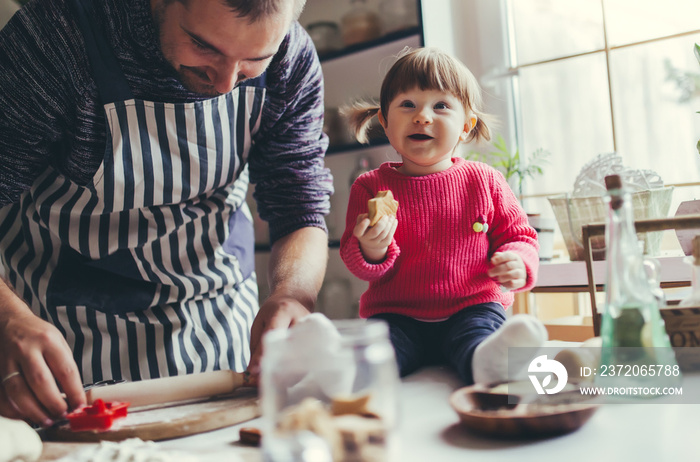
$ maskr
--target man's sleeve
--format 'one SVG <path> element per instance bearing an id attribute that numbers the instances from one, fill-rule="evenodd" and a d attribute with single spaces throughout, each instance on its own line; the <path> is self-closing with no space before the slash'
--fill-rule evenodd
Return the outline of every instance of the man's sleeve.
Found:
<path id="1" fill-rule="evenodd" d="M 256 184 L 254 194 L 261 218 L 269 222 L 271 243 L 300 228 L 311 227 L 326 229 L 324 218 L 330 210 L 330 196 L 333 192 L 332 175 L 324 165 L 324 157 L 328 144 L 328 137 L 322 132 L 323 120 L 323 77 L 320 63 L 310 38 L 298 23 L 294 23 L 280 50 L 267 71 L 267 93 L 261 124 L 249 157 L 251 182 Z"/>
<path id="2" fill-rule="evenodd" d="M 67 93 L 64 80 L 65 70 L 72 58 L 64 53 L 60 55 L 60 44 L 69 39 L 54 24 L 58 24 L 59 6 L 52 4 L 50 11 L 43 10 L 36 2 L 16 13 L 7 25 L 0 32 L 0 124 L 0 207 L 17 201 L 23 192 L 29 189 L 40 174 L 55 161 L 49 155 L 60 147 L 62 136 L 66 129 L 66 109 L 71 96 Z"/>

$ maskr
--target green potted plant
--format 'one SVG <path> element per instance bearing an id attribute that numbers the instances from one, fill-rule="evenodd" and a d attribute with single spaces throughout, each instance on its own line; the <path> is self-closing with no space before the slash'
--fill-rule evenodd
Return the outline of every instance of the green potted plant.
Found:
<path id="1" fill-rule="evenodd" d="M 549 162 L 550 152 L 540 148 L 534 151 L 529 157 L 521 155 L 517 147 L 513 152 L 508 147 L 504 138 L 499 134 L 495 138 L 492 144 L 493 149 L 486 153 L 471 151 L 466 154 L 465 158 L 469 160 L 477 160 L 489 164 L 501 172 L 521 202 L 523 198 L 523 187 L 524 181 L 528 178 L 534 178 L 543 174 L 543 167 Z"/>

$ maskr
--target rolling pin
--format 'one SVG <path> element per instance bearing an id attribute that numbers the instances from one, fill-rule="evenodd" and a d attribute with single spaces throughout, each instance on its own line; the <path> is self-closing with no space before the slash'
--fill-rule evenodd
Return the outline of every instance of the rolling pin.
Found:
<path id="1" fill-rule="evenodd" d="M 216 371 L 123 383 L 92 388 L 86 391 L 87 403 L 92 404 L 96 399 L 101 399 L 106 402 L 127 402 L 134 407 L 206 398 L 230 393 L 240 387 L 257 386 L 256 380 L 247 372 L 240 373 L 228 370 Z"/>

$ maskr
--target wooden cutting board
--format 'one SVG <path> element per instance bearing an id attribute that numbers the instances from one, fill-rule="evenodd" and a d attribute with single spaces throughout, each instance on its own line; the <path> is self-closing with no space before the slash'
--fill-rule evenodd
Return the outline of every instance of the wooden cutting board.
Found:
<path id="1" fill-rule="evenodd" d="M 242 388 L 231 394 L 193 403 L 176 404 L 154 408 L 129 409 L 127 417 L 116 421 L 111 429 L 103 432 L 86 431 L 82 432 L 73 432 L 67 423 L 46 429 L 44 435 L 46 441 L 98 442 L 102 440 L 121 441 L 130 438 L 137 438 L 156 441 L 186 436 L 235 425 L 259 417 L 258 390 L 253 388 Z"/>

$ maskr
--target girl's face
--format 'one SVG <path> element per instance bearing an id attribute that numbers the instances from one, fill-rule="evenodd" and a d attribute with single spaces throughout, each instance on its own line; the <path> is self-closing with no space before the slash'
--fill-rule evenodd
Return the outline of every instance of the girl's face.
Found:
<path id="1" fill-rule="evenodd" d="M 403 158 L 403 166 L 399 169 L 402 173 L 413 176 L 420 176 L 445 170 L 452 165 L 451 157 L 455 148 L 460 140 L 464 140 L 476 121 L 474 116 L 468 118 L 460 100 L 450 93 L 433 90 L 423 90 L 416 88 L 397 95 L 391 102 L 386 116 L 379 112 L 379 119 L 391 144 Z"/>

